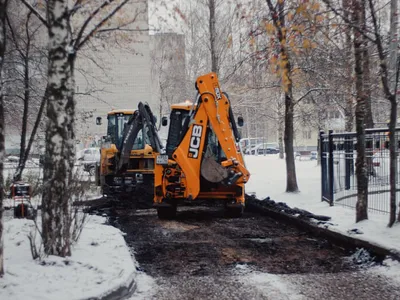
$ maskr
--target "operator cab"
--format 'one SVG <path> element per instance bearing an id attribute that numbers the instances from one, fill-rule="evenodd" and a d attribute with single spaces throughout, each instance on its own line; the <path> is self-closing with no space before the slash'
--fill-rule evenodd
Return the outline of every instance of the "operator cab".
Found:
<path id="1" fill-rule="evenodd" d="M 193 105 L 192 101 L 186 100 L 185 102 L 177 104 L 171 106 L 171 111 L 169 119 L 170 121 L 168 134 L 168 138 L 166 148 L 166 153 L 170 159 L 172 155 L 181 142 L 190 126 L 191 111 L 193 114 L 197 107 L 197 105 Z M 206 140 L 205 144 L 204 151 L 212 155 L 216 161 L 222 161 L 226 159 L 226 156 L 219 142 L 217 137 L 210 126 L 208 124 L 206 132 Z M 162 125 L 164 126 L 168 123 L 166 117 L 162 121 Z"/>
<path id="2" fill-rule="evenodd" d="M 109 112 L 107 118 L 108 122 L 107 129 L 107 138 L 111 143 L 116 145 L 116 147 L 120 150 L 122 146 L 124 132 L 127 125 L 137 110 L 114 110 Z M 133 145 L 132 150 L 144 149 L 146 143 L 150 142 L 143 138 L 143 130 L 140 130 L 135 140 Z"/>

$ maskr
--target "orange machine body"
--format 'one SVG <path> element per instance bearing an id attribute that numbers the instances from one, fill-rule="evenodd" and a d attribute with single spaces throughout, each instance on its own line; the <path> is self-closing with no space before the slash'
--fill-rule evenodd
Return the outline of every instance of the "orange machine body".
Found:
<path id="1" fill-rule="evenodd" d="M 199 94 L 198 100 L 196 104 L 185 103 L 173 105 L 171 115 L 175 112 L 187 113 L 187 125 L 180 134 L 181 138 L 174 149 L 170 149 L 168 165 L 155 164 L 155 196 L 154 201 L 156 206 L 180 200 L 213 199 L 229 200 L 229 203 L 244 206 L 245 200 L 245 191 L 244 186 L 251 176 L 246 168 L 242 153 L 237 145 L 238 140 L 235 136 L 232 124 L 233 120 L 229 100 L 226 94 L 222 93 L 216 73 L 211 73 L 198 78 L 196 83 Z M 202 165 L 206 158 L 207 148 L 218 146 L 219 152 L 223 154 L 223 158 L 215 161 L 218 165 L 215 171 L 222 170 L 229 176 L 222 182 L 209 182 L 202 177 L 201 172 Z M 171 135 L 176 133 L 170 132 L 167 144 L 167 151 Z M 212 139 L 216 144 L 207 142 Z M 174 130 L 170 124 L 170 131 Z"/>

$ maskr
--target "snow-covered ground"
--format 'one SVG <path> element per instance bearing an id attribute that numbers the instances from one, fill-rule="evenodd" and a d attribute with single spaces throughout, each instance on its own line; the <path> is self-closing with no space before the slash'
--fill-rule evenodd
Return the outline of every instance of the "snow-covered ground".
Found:
<path id="1" fill-rule="evenodd" d="M 66 300 L 95 298 L 112 291 L 121 286 L 127 286 L 138 276 L 137 265 L 126 244 L 121 231 L 111 226 L 104 225 L 105 218 L 94 216 L 90 216 L 79 241 L 73 248 L 71 257 L 63 258 L 52 256 L 45 258 L 41 261 L 34 261 L 31 256 L 28 235 L 34 228 L 33 222 L 25 219 L 13 219 L 5 222 L 4 234 L 5 276 L 0 281 L 0 299 L 49 299 Z"/>
<path id="2" fill-rule="evenodd" d="M 246 193 L 254 192 L 260 200 L 268 196 L 273 200 L 280 202 L 286 202 L 289 206 L 304 209 L 316 214 L 328 215 L 332 218 L 329 229 L 346 234 L 348 230 L 355 229 L 359 229 L 364 234 L 357 234 L 357 238 L 369 241 L 383 246 L 390 249 L 395 249 L 400 252 L 400 224 L 396 224 L 391 228 L 387 228 L 389 217 L 387 214 L 369 213 L 369 219 L 355 224 L 355 210 L 335 203 L 335 206 L 331 207 L 325 202 L 321 202 L 321 177 L 320 168 L 315 161 L 300 161 L 296 160 L 296 169 L 299 189 L 300 193 L 285 193 L 286 185 L 286 168 L 285 161 L 280 159 L 277 155 L 268 155 L 264 156 L 245 156 L 246 167 L 251 171 L 251 177 L 249 181 L 246 185 Z"/>
<path id="3" fill-rule="evenodd" d="M 123 233 L 114 227 L 103 225 L 105 219 L 101 217 L 91 216 L 84 229 L 80 241 L 73 248 L 71 257 L 66 258 L 52 257 L 44 258 L 42 262 L 32 260 L 30 253 L 28 235 L 34 227 L 32 221 L 26 220 L 11 219 L 5 222 L 5 277 L 0 280 L 0 299 L 82 299 L 100 296 L 120 286 L 126 285 L 134 279 L 137 284 L 137 289 L 132 299 L 150 299 L 157 291 L 157 284 L 154 279 L 137 270 L 138 266 L 123 238 Z M 332 216 L 330 229 L 346 234 L 348 230 L 356 228 L 363 231 L 356 237 L 391 248 L 400 250 L 400 224 L 396 224 L 392 229 L 387 228 L 388 215 L 369 213 L 369 220 L 355 224 L 355 210 L 338 205 L 331 207 L 325 202 L 320 202 L 320 168 L 315 161 L 296 161 L 297 175 L 300 192 L 295 194 L 285 193 L 286 177 L 286 169 L 284 160 L 280 160 L 275 154 L 266 156 L 245 156 L 246 163 L 252 177 L 246 186 L 246 192 L 254 192 L 261 199 L 268 196 L 275 201 L 285 202 L 290 206 L 305 209 L 314 213 Z M 239 276 L 248 285 L 253 285 L 271 295 L 288 295 L 287 299 L 297 299 L 295 281 L 289 282 L 287 278 L 277 275 L 250 272 L 247 276 Z M 369 271 L 400 282 L 400 263 L 386 260 L 386 266 L 376 267 Z"/>

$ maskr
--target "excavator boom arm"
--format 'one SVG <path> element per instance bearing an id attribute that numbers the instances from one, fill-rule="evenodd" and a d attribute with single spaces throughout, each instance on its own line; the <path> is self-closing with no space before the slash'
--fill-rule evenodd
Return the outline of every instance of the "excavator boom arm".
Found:
<path id="1" fill-rule="evenodd" d="M 128 167 L 127 166 L 129 162 L 131 151 L 135 140 L 140 130 L 143 130 L 149 141 L 151 146 L 155 152 L 160 153 L 162 147 L 156 128 L 156 121 L 150 108 L 148 104 L 144 104 L 141 102 L 139 102 L 138 109 L 132 116 L 125 127 L 122 139 L 122 144 L 119 158 L 116 170 L 118 174 Z"/>
<path id="2" fill-rule="evenodd" d="M 179 145 L 173 153 L 172 159 L 177 162 L 184 174 L 187 182 L 186 193 L 188 198 L 196 198 L 200 192 L 200 169 L 204 177 L 210 180 L 215 179 L 213 182 L 224 179 L 228 185 L 245 183 L 249 180 L 250 175 L 245 165 L 242 155 L 238 150 L 236 146 L 237 139 L 240 139 L 236 125 L 234 125 L 233 115 L 228 97 L 221 92 L 216 73 L 212 73 L 199 77 L 196 83 L 200 97 L 195 109 L 190 117 L 189 127 L 185 135 Z M 216 162 L 212 158 L 204 157 L 207 131 L 212 130 L 217 138 L 222 150 L 225 154 L 226 160 L 221 163 Z M 209 175 L 205 177 L 202 170 Z"/>

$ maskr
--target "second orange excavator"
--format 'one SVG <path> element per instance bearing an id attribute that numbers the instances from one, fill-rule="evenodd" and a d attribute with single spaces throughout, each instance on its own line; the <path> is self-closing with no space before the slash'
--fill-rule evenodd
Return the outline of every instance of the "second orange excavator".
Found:
<path id="1" fill-rule="evenodd" d="M 221 90 L 217 74 L 210 73 L 198 78 L 196 82 L 197 96 L 195 102 L 172 105 L 169 120 L 169 130 L 166 148 L 166 154 L 157 154 L 154 172 L 154 205 L 157 209 L 159 218 L 168 219 L 175 217 L 178 204 L 187 201 L 219 199 L 224 202 L 227 214 L 232 217 L 238 217 L 242 214 L 245 203 L 245 183 L 250 179 L 250 174 L 245 165 L 242 153 L 239 147 L 240 136 L 238 126 L 243 126 L 243 120 L 240 116 L 237 121 L 235 120 L 228 95 Z M 163 118 L 162 124 L 167 125 L 168 120 Z"/>

